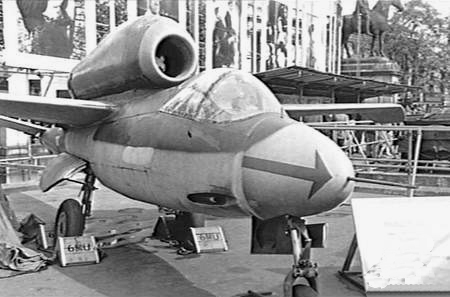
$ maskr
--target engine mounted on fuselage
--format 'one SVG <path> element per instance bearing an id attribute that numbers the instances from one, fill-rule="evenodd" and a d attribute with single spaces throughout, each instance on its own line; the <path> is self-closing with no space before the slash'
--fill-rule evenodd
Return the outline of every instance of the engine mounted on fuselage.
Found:
<path id="1" fill-rule="evenodd" d="M 177 22 L 165 17 L 150 15 L 145 15 L 130 23 L 126 23 L 103 40 L 96 49 L 85 58 L 73 69 L 69 82 L 69 88 L 75 98 L 88 99 L 114 94 L 137 88 L 145 88 L 154 89 L 165 88 L 179 84 L 193 75 L 197 66 L 197 55 L 193 39 Z"/>

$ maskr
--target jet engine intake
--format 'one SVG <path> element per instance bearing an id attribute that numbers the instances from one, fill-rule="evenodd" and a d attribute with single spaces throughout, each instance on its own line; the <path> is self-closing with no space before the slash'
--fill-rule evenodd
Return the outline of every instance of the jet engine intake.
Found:
<path id="1" fill-rule="evenodd" d="M 81 99 L 90 99 L 123 92 L 128 90 L 140 88 L 155 89 L 165 88 L 177 85 L 189 78 L 195 73 L 198 57 L 193 39 L 187 31 L 176 22 L 166 17 L 150 15 L 145 15 L 131 22 L 125 23 L 103 40 L 94 51 L 85 58 L 73 69 L 69 82 L 69 87 L 74 97 Z"/>
<path id="2" fill-rule="evenodd" d="M 191 76 L 195 71 L 197 62 L 195 58 L 197 57 L 194 46 L 186 37 L 179 34 L 175 34 L 170 30 L 161 28 L 161 30 L 149 29 L 144 36 L 139 49 L 139 65 L 144 75 L 154 86 L 161 87 L 168 87 L 179 84 Z"/>

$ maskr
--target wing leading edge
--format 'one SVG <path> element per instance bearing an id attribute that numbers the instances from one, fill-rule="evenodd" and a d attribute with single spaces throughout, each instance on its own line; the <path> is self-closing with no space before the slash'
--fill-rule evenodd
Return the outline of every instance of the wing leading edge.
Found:
<path id="1" fill-rule="evenodd" d="M 13 129 L 24 132 L 24 133 L 35 136 L 44 132 L 47 131 L 48 128 L 42 126 L 16 119 L 0 116 L 0 127 L 4 127 Z"/>
<path id="2" fill-rule="evenodd" d="M 340 104 L 283 104 L 283 108 L 291 117 L 296 118 L 309 115 L 340 114 L 360 114 L 378 123 L 392 123 L 404 121 L 405 113 L 404 108 L 398 104 L 377 103 L 347 104 L 344 103 Z"/>
<path id="3" fill-rule="evenodd" d="M 80 127 L 86 126 L 102 120 L 109 116 L 115 109 L 115 105 L 96 101 L 42 97 L 36 96 L 0 94 L 0 115 L 16 118 L 27 119 L 53 124 L 57 124 L 65 126 Z"/>

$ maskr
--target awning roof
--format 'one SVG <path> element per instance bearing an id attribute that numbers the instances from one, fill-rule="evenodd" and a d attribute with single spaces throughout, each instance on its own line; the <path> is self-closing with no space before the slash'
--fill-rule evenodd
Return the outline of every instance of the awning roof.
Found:
<path id="1" fill-rule="evenodd" d="M 363 99 L 367 98 L 406 92 L 417 92 L 421 88 L 404 85 L 388 83 L 367 79 L 357 78 L 352 76 L 332 74 L 298 66 L 292 66 L 284 68 L 276 69 L 254 74 L 263 82 L 276 94 L 300 94 L 301 90 L 303 96 L 318 96 L 334 98 L 336 103 L 356 103 Z"/>

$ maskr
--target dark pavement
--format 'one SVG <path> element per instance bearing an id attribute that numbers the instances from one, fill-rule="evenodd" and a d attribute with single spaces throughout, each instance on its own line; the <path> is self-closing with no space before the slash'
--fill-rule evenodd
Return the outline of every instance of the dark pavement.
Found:
<path id="1" fill-rule="evenodd" d="M 223 227 L 229 246 L 229 252 L 182 256 L 176 254 L 176 249 L 158 240 L 148 239 L 143 242 L 106 250 L 107 257 L 95 265 L 74 266 L 62 268 L 54 264 L 43 271 L 0 280 L 1 297 L 38 296 L 107 296 L 111 297 L 130 296 L 145 296 L 150 297 L 173 296 L 196 297 L 217 296 L 230 297 L 245 293 L 249 290 L 264 292 L 271 291 L 274 296 L 282 296 L 281 285 L 292 264 L 292 257 L 288 255 L 250 255 L 250 219 L 219 219 L 215 218 L 207 221 L 207 225 L 218 225 Z M 329 223 L 327 248 L 314 250 L 312 258 L 319 263 L 321 296 L 364 296 L 356 288 L 337 277 L 337 272 L 342 266 L 354 231 L 350 205 L 345 204 L 336 210 L 310 218 L 308 222 L 325 222 Z M 159 214 L 156 207 L 128 199 L 100 186 L 101 190 L 95 191 L 93 219 L 87 229 L 108 231 L 115 225 L 137 215 L 133 218 L 153 225 Z M 58 205 L 65 199 L 76 198 L 79 192 L 79 185 L 67 184 L 43 194 L 34 186 L 6 189 L 11 204 L 19 220 L 32 212 L 52 225 Z M 381 195 L 356 193 L 357 197 L 375 197 Z"/>

